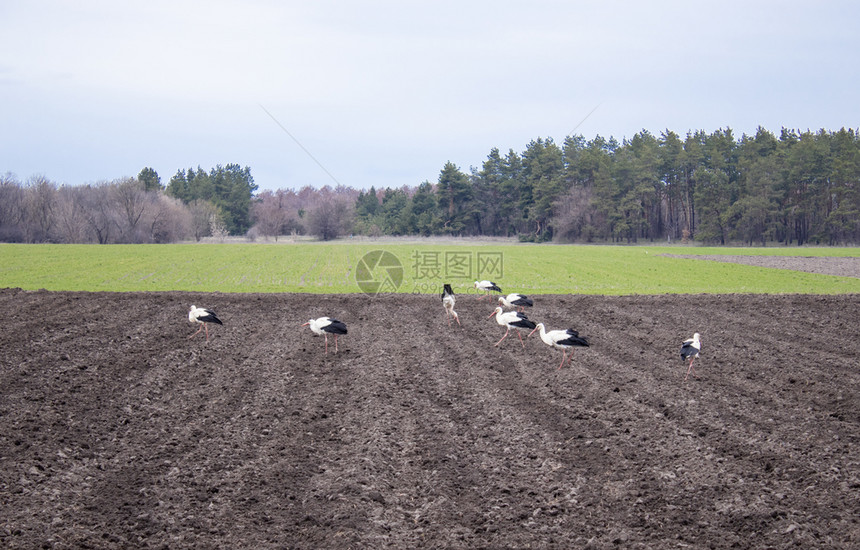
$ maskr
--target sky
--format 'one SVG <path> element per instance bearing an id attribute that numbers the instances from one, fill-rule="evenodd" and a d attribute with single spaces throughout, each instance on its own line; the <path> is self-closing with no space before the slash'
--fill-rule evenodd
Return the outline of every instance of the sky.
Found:
<path id="1" fill-rule="evenodd" d="M 492 149 L 522 153 L 533 139 L 550 138 L 561 145 L 567 135 L 627 139 L 644 130 L 657 136 L 669 129 L 682 137 L 691 131 L 731 128 L 736 138 L 762 127 L 778 135 L 782 128 L 833 131 L 860 126 L 860 3 L 852 1 L 669 1 L 433 0 L 300 1 L 144 0 L 0 0 L 0 172 L 24 181 L 41 176 L 62 185 L 82 185 L 136 176 L 145 166 L 156 170 L 165 184 L 180 169 L 232 164 L 248 166 L 260 191 L 344 185 L 358 189 L 410 186 L 436 181 L 448 161 L 466 173 L 481 166 Z"/>

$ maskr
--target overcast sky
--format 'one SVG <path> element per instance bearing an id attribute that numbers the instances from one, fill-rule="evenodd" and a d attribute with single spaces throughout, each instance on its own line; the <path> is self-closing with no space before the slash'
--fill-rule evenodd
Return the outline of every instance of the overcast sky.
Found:
<path id="1" fill-rule="evenodd" d="M 180 168 L 233 163 L 249 167 L 261 190 L 344 184 L 355 188 L 415 186 L 426 180 L 434 183 L 447 160 L 466 171 L 481 166 L 492 147 L 521 153 L 532 139 L 550 137 L 560 144 L 569 133 L 627 139 L 644 129 L 656 135 L 669 128 L 683 137 L 688 131 L 732 128 L 737 138 L 762 126 L 778 135 L 781 128 L 834 130 L 860 127 L 860 3 L 852 1 L 542 1 L 403 0 L 337 1 L 70 1 L 0 0 L 0 174 L 10 172 L 22 181 L 39 174 L 59 184 L 77 185 L 137 175 L 144 166 L 156 169 L 165 184 Z"/>

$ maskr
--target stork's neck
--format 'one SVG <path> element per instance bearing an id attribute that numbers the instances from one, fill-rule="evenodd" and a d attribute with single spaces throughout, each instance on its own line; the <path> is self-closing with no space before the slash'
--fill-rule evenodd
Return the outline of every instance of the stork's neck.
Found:
<path id="1" fill-rule="evenodd" d="M 503 319 L 503 312 L 501 307 L 497 307 L 495 311 L 495 318 L 498 324 L 504 326 L 508 325 L 507 324 L 507 320 Z"/>
<path id="2" fill-rule="evenodd" d="M 549 345 L 553 345 L 554 343 L 553 339 L 549 337 L 543 324 L 541 324 L 539 328 L 539 333 L 541 338 L 545 343 Z"/>

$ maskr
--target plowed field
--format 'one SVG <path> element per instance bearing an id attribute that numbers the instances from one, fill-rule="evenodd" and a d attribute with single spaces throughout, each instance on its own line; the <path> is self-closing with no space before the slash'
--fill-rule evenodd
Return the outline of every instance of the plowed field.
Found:
<path id="1" fill-rule="evenodd" d="M 860 539 L 860 296 L 697 295 L 693 296 L 537 296 L 528 316 L 553 328 L 575 328 L 592 344 L 575 352 L 571 366 L 557 369 L 561 356 L 532 335 L 523 348 L 514 334 L 494 348 L 504 329 L 487 317 L 493 306 L 473 295 L 457 295 L 461 326 L 448 326 L 437 295 L 347 295 L 27 292 L 0 289 L 0 547 L 11 548 L 653 548 L 859 548 Z M 300 323 L 327 314 L 349 325 L 336 353 L 323 354 L 324 343 Z M 224 324 L 192 339 L 186 312 L 191 304 L 215 309 Z M 685 379 L 679 344 L 696 330 L 703 335 L 697 378 Z"/>

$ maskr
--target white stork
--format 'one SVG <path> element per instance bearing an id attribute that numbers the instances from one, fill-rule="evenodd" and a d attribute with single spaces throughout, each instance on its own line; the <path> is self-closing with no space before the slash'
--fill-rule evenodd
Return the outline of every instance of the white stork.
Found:
<path id="1" fill-rule="evenodd" d="M 698 333 L 694 333 L 693 337 L 684 341 L 680 353 L 682 361 L 689 361 L 687 373 L 684 380 L 686 381 L 691 372 L 696 376 L 693 366 L 694 359 L 699 357 L 699 353 L 701 349 L 700 334 Z"/>
<path id="2" fill-rule="evenodd" d="M 208 324 L 213 323 L 223 325 L 222 321 L 217 317 L 214 311 L 204 308 L 198 308 L 194 305 L 191 305 L 188 316 L 189 322 L 200 324 L 200 326 L 195 333 L 188 337 L 189 339 L 195 336 L 205 329 L 206 338 L 207 342 L 209 340 L 208 331 Z"/>
<path id="3" fill-rule="evenodd" d="M 451 285 L 446 283 L 443 288 L 441 296 L 442 303 L 446 311 L 446 315 L 449 327 L 451 324 L 451 318 L 455 319 L 460 326 L 459 315 L 454 311 L 455 297 Z"/>
<path id="4" fill-rule="evenodd" d="M 501 292 L 501 288 L 493 282 L 488 280 L 484 280 L 480 281 L 474 281 L 474 288 L 480 291 L 484 291 L 485 294 L 480 297 L 479 300 L 489 295 L 491 291 Z"/>
<path id="5" fill-rule="evenodd" d="M 497 346 L 507 337 L 511 328 L 517 329 L 517 333 L 524 348 L 526 348 L 518 329 L 534 329 L 536 325 L 527 318 L 525 314 L 513 311 L 507 312 L 503 312 L 503 308 L 499 306 L 491 313 L 489 317 L 495 316 L 498 324 L 507 327 L 506 334 L 494 345 Z"/>
<path id="6" fill-rule="evenodd" d="M 503 306 L 509 308 L 514 308 L 523 313 L 526 307 L 532 307 L 534 303 L 533 300 L 526 296 L 518 293 L 512 293 L 504 297 L 499 297 L 499 303 Z"/>
<path id="7" fill-rule="evenodd" d="M 315 335 L 323 335 L 325 338 L 325 352 L 327 355 L 327 335 L 330 333 L 334 335 L 335 343 L 335 354 L 338 351 L 337 340 L 338 335 L 347 334 L 347 328 L 344 323 L 336 319 L 328 317 L 321 317 L 316 319 L 312 319 L 300 326 L 310 326 L 310 328 Z"/>
<path id="8" fill-rule="evenodd" d="M 538 330 L 542 341 L 551 347 L 563 350 L 563 357 L 558 369 L 562 367 L 565 361 L 567 350 L 571 350 L 571 354 L 567 358 L 569 362 L 572 358 L 573 353 L 572 348 L 577 347 L 588 347 L 590 342 L 584 337 L 580 337 L 577 331 L 571 329 L 546 331 L 543 323 L 538 323 L 535 328 L 529 335 L 529 336 Z"/>

